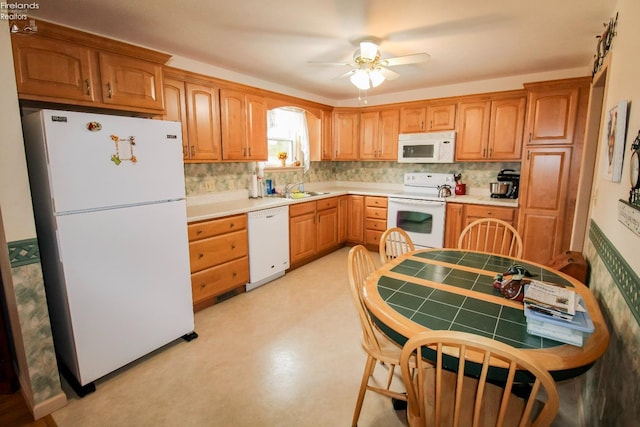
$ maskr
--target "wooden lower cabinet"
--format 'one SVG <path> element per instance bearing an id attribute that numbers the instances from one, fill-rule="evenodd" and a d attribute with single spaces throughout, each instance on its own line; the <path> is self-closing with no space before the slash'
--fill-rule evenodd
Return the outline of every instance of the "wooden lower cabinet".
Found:
<path id="1" fill-rule="evenodd" d="M 459 237 L 462 231 L 468 224 L 477 219 L 484 218 L 494 218 L 503 220 L 516 228 L 517 213 L 517 209 L 509 207 L 486 205 L 455 203 L 446 203 L 446 209 L 445 238 L 444 247 L 449 248 L 456 248 L 457 246 Z"/>
<path id="2" fill-rule="evenodd" d="M 387 228 L 387 197 L 365 196 L 365 207 L 364 230 L 364 244 L 371 250 L 378 250 L 381 235 L 382 235 Z"/>
<path id="3" fill-rule="evenodd" d="M 360 244 L 364 243 L 364 209 L 365 197 L 360 195 L 349 195 L 348 198 L 347 237 L 347 241 L 351 244 Z"/>
<path id="4" fill-rule="evenodd" d="M 193 302 L 196 311 L 217 302 L 220 297 L 233 291 L 238 292 L 244 291 L 244 286 L 249 280 L 248 239 L 247 228 L 247 214 L 242 214 L 216 219 L 197 222 L 188 224 L 189 246 Z"/>
<path id="5" fill-rule="evenodd" d="M 332 197 L 319 200 L 294 204 L 289 207 L 290 263 L 292 267 L 296 267 L 327 253 L 336 248 L 342 243 L 339 238 L 339 197 Z"/>

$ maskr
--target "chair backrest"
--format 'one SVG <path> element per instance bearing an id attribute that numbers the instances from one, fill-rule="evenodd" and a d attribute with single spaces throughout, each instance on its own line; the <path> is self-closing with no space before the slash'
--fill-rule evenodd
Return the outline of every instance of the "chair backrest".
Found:
<path id="1" fill-rule="evenodd" d="M 522 254 L 523 248 L 522 240 L 516 229 L 508 223 L 502 220 L 491 218 L 482 218 L 474 221 L 467 225 L 462 231 L 458 241 L 458 248 L 463 249 L 475 250 L 519 258 Z"/>
<path id="2" fill-rule="evenodd" d="M 380 345 L 373 330 L 374 326 L 364 302 L 363 296 L 365 280 L 376 268 L 369 252 L 363 245 L 356 245 L 350 251 L 348 257 L 348 276 L 353 299 L 355 303 L 360 319 L 363 335 L 363 343 L 375 351 L 381 352 Z"/>
<path id="3" fill-rule="evenodd" d="M 547 370 L 521 350 L 488 338 L 463 332 L 438 330 L 418 334 L 407 341 L 402 351 L 400 361 L 402 376 L 407 391 L 408 407 L 408 418 L 412 427 L 428 425 L 441 426 L 477 426 L 481 425 L 502 426 L 550 426 L 559 409 L 559 397 L 555 382 Z M 501 372 L 506 379 L 500 387 L 487 380 L 496 372 L 489 366 L 501 366 Z M 526 384 L 530 387 L 530 393 L 524 398 L 512 394 Z M 476 368 L 481 373 L 473 377 L 464 375 L 465 369 Z M 480 362 L 473 366 L 466 359 L 471 355 Z M 425 361 L 422 357 L 414 358 L 417 354 L 428 355 L 429 360 Z M 448 370 L 443 369 L 443 364 L 447 365 Z M 537 397 L 545 402 L 537 401 Z"/>
<path id="4" fill-rule="evenodd" d="M 388 229 L 381 235 L 379 246 L 379 250 L 381 261 L 384 264 L 407 252 L 415 251 L 415 247 L 410 237 L 406 232 L 406 231 L 398 227 Z"/>

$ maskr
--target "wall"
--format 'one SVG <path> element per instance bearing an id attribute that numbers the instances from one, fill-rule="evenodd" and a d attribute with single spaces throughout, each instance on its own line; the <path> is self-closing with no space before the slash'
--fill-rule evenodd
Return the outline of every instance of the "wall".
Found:
<path id="1" fill-rule="evenodd" d="M 0 20 L 0 80 L 3 88 L 0 100 L 0 127 L 3 131 L 0 161 L 0 217 L 2 224 L 0 235 L 0 263 L 9 317 L 16 350 L 18 374 L 23 394 L 36 419 L 66 405 L 66 397 L 62 391 L 55 356 L 36 237 L 26 165 L 8 27 L 7 21 Z"/>
<path id="2" fill-rule="evenodd" d="M 640 28 L 637 24 L 640 14 L 640 3 L 636 0 L 618 0 L 616 7 L 610 14 L 619 13 L 617 32 L 610 54 L 610 64 L 607 75 L 607 87 L 603 106 L 604 114 L 621 100 L 630 100 L 630 107 L 625 152 L 621 183 L 613 183 L 602 176 L 602 166 L 607 124 L 605 116 L 601 122 L 591 207 L 589 239 L 585 243 L 584 251 L 590 265 L 590 287 L 598 297 L 604 313 L 608 320 L 611 339 L 607 353 L 588 373 L 584 379 L 584 393 L 586 424 L 590 426 L 637 426 L 640 419 L 640 359 L 637 355 L 640 351 L 640 296 L 640 258 L 638 254 L 640 238 L 618 221 L 618 200 L 628 198 L 630 146 L 640 127 L 640 83 L 638 76 L 640 61 L 637 48 L 640 37 Z"/>
<path id="3" fill-rule="evenodd" d="M 391 161 L 381 162 L 312 162 L 308 171 L 304 173 L 300 170 L 289 170 L 281 172 L 265 172 L 265 179 L 273 179 L 277 189 L 281 190 L 285 183 L 301 182 L 310 183 L 341 181 L 402 184 L 404 173 L 411 172 L 462 173 L 462 181 L 466 183 L 468 188 L 486 190 L 486 195 L 489 195 L 489 182 L 495 181 L 496 176 L 501 169 L 509 168 L 520 171 L 520 162 L 471 162 L 447 164 L 401 164 Z M 248 188 L 250 177 L 254 170 L 255 163 L 241 163 L 187 164 L 185 170 L 186 191 L 188 196 L 205 193 L 205 182 L 212 180 L 214 184 L 213 192 L 219 192 L 241 190 Z"/>

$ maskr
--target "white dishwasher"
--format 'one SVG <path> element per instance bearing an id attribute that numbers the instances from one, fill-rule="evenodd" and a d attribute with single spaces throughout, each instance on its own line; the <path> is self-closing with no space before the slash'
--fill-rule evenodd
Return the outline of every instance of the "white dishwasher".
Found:
<path id="1" fill-rule="evenodd" d="M 249 258 L 250 274 L 250 280 L 246 287 L 247 292 L 275 279 L 284 275 L 285 271 L 289 266 L 289 206 L 284 206 L 249 212 L 248 217 Z"/>

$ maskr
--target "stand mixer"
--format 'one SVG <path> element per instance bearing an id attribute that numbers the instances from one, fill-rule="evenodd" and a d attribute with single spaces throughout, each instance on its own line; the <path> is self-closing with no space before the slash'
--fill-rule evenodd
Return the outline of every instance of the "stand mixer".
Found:
<path id="1" fill-rule="evenodd" d="M 497 176 L 497 182 L 490 183 L 491 198 L 506 198 L 517 199 L 518 197 L 520 174 L 512 169 L 502 169 Z"/>

